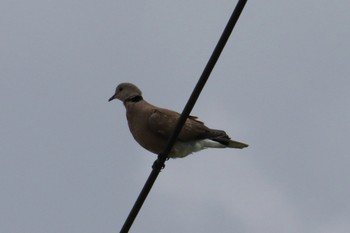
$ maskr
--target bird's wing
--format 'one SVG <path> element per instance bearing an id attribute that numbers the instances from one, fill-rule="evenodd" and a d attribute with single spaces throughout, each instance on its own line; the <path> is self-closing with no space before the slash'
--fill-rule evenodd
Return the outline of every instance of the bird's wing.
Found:
<path id="1" fill-rule="evenodd" d="M 165 138 L 169 138 L 171 134 L 175 127 L 180 115 L 179 113 L 166 109 L 154 109 L 148 120 L 148 125 L 150 129 L 154 132 Z M 183 141 L 191 141 L 201 139 L 208 137 L 206 135 L 210 132 L 209 128 L 205 126 L 203 122 L 197 120 L 197 117 L 189 116 L 184 125 L 178 137 L 178 140 Z"/>

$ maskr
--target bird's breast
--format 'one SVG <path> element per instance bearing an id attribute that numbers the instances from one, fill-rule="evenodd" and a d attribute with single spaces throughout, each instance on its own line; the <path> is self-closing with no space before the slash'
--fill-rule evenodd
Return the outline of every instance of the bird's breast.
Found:
<path id="1" fill-rule="evenodd" d="M 160 136 L 155 132 L 150 129 L 148 125 L 148 117 L 147 112 L 131 111 L 127 111 L 127 115 L 128 125 L 131 133 L 135 140 L 144 148 L 156 154 L 160 154 L 164 149 L 166 143 L 166 139 Z"/>

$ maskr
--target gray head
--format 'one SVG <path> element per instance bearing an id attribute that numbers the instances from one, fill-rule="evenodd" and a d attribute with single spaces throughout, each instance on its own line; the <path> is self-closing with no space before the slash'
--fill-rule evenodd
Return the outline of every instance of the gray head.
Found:
<path id="1" fill-rule="evenodd" d="M 142 100 L 142 93 L 140 89 L 138 87 L 131 83 L 120 83 L 116 88 L 115 94 L 107 101 L 111 101 L 115 99 L 118 99 L 124 102 L 128 100 L 132 100 L 134 98 L 141 98 Z"/>

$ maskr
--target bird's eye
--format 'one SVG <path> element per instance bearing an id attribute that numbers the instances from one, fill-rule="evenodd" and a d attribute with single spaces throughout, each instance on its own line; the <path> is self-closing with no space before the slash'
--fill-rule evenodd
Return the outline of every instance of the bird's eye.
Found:
<path id="1" fill-rule="evenodd" d="M 123 89 L 121 86 L 118 90 L 118 91 L 122 91 Z"/>

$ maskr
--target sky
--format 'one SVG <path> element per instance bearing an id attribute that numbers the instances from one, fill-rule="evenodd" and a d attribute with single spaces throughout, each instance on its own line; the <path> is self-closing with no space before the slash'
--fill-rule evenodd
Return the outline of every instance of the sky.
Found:
<path id="1" fill-rule="evenodd" d="M 146 100 L 152 104 L 181 112 L 217 42 L 237 2 L 225 0 L 214 1 L 202 0 L 103 1 L 81 0 L 1 0 L 0 5 L 0 187 L 0 232 L 13 233 L 74 233 L 119 232 L 149 174 L 156 156 L 140 147 L 131 136 L 127 124 L 124 107 L 120 101 L 106 102 L 120 82 L 132 82 L 142 90 Z M 248 148 L 242 150 L 226 149 L 208 149 L 181 159 L 168 160 L 129 232 L 209 233 L 213 232 L 326 233 L 350 233 L 350 155 L 348 146 L 350 135 L 350 27 L 350 4 L 348 0 L 328 1 L 322 0 L 296 1 L 257 1 L 249 0 L 221 56 L 191 114 L 197 116 L 210 127 L 225 130 L 232 138 L 250 144 Z"/>

